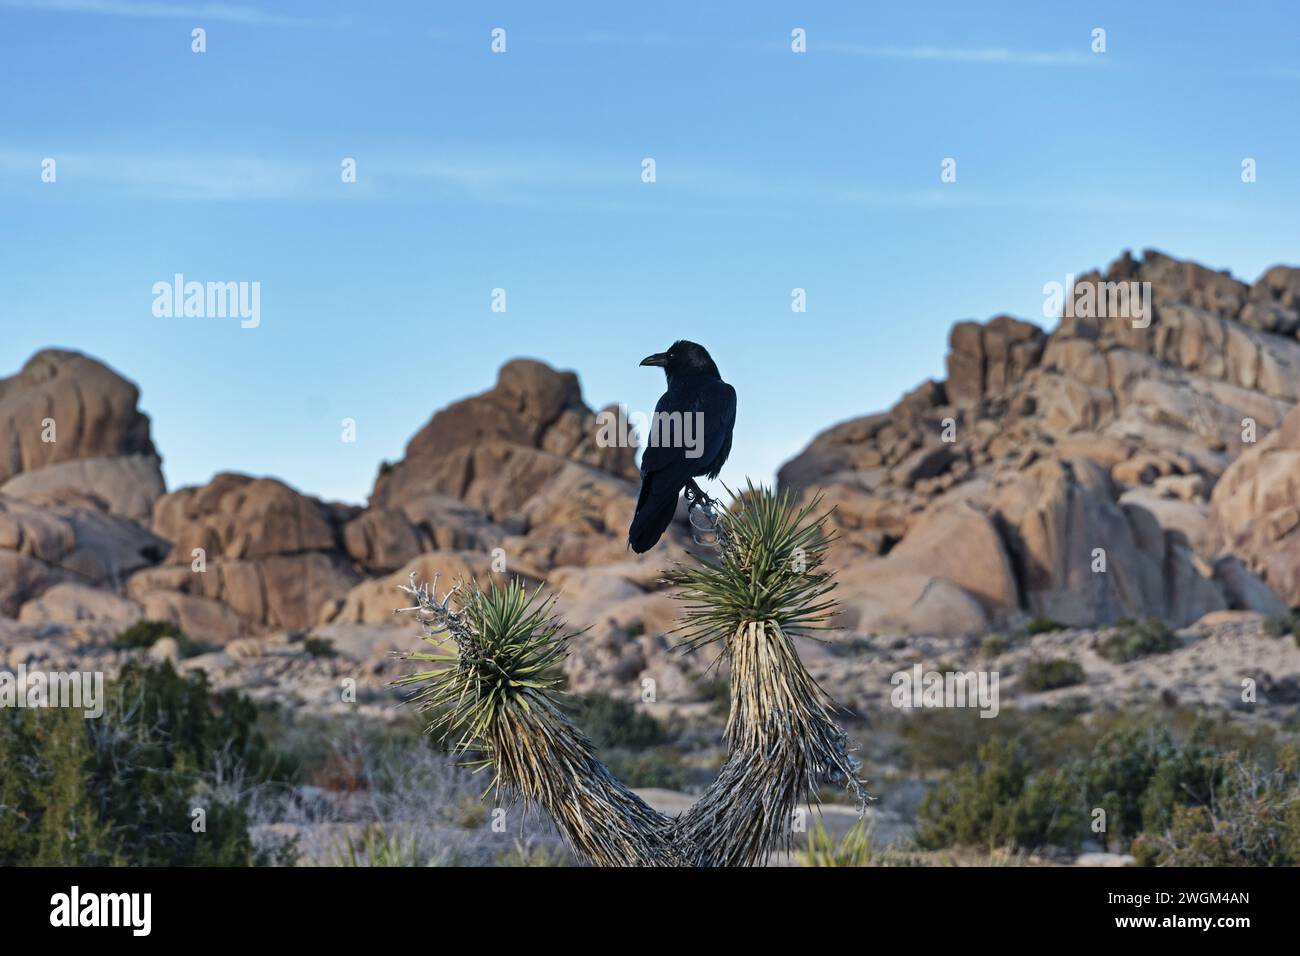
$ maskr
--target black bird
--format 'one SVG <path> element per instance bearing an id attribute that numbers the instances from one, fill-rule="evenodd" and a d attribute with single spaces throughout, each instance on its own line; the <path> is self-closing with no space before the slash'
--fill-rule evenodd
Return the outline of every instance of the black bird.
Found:
<path id="1" fill-rule="evenodd" d="M 705 348 L 687 340 L 678 340 L 665 352 L 646 357 L 639 365 L 663 367 L 667 378 L 667 390 L 658 401 L 640 468 L 642 482 L 636 510 L 629 532 L 629 545 L 635 553 L 644 553 L 656 544 L 673 519 L 679 494 L 685 488 L 698 497 L 701 493 L 693 478 L 703 476 L 715 479 L 730 454 L 737 401 L 735 389 L 723 381 L 714 362 Z"/>

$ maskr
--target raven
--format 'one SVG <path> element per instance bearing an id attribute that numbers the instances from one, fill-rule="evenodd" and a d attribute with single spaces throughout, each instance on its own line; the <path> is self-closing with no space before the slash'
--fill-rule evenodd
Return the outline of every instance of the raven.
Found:
<path id="1" fill-rule="evenodd" d="M 656 544 L 673 519 L 679 494 L 684 489 L 698 498 L 703 496 L 693 479 L 700 476 L 716 478 L 730 453 L 737 401 L 735 389 L 724 381 L 705 347 L 680 339 L 666 351 L 643 359 L 639 365 L 664 368 L 668 389 L 658 401 L 640 468 L 642 482 L 636 510 L 629 532 L 629 545 L 635 553 L 644 553 Z"/>

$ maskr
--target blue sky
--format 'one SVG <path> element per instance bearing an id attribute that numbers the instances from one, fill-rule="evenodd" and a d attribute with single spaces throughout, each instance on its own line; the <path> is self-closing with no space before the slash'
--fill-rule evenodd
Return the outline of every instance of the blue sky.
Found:
<path id="1" fill-rule="evenodd" d="M 1273 263 L 1300 263 L 1299 13 L 1288 3 L 879 4 L 685 3 L 640 4 L 238 3 L 0 0 L 0 374 L 11 374 L 39 347 L 68 346 L 97 356 L 140 384 L 170 488 L 205 481 L 219 469 L 275 475 L 314 495 L 363 502 L 381 459 L 393 459 L 437 407 L 490 386 L 502 361 L 523 354 L 578 371 L 589 404 L 651 409 L 664 383 L 638 360 L 683 336 L 705 343 L 740 396 L 734 453 L 723 480 L 765 479 L 831 422 L 886 407 L 925 377 L 941 377 L 947 330 L 954 321 L 1008 312 L 1042 322 L 1043 284 L 1109 261 L 1126 248 L 1153 247 L 1252 279 Z M 181 272 L 190 280 L 261 282 L 261 324 L 154 317 L 152 286 Z M 790 52 L 792 28 L 807 30 L 808 53 Z M 358 182 L 341 183 L 342 158 L 356 158 Z M 957 183 L 940 183 L 940 163 L 957 159 Z M 191 53 L 192 28 L 207 30 L 207 53 Z M 790 312 L 794 287 L 807 289 L 807 313 Z M 507 290 L 507 313 L 490 311 L 492 288 Z M 57 183 L 41 183 L 43 158 L 57 159 Z M 342 418 L 357 420 L 357 442 L 340 441 Z M 1241 183 L 1244 157 L 1257 160 L 1258 182 Z M 506 29 L 506 54 L 489 50 L 494 27 Z M 657 182 L 641 182 L 642 158 L 655 158 Z M 1106 29 L 1106 53 L 1090 52 L 1095 27 Z"/>

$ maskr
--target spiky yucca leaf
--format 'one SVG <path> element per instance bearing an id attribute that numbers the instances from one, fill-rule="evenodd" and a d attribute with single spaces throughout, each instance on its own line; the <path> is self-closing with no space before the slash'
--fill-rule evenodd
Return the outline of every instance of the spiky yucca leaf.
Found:
<path id="1" fill-rule="evenodd" d="M 442 620 L 426 619 L 426 642 L 438 650 L 406 654 L 406 660 L 432 662 L 439 666 L 397 679 L 397 685 L 417 685 L 421 688 L 408 699 L 422 711 L 437 711 L 429 729 L 445 737 L 460 734 L 452 746 L 461 752 L 479 743 L 495 717 L 508 706 L 530 707 L 530 697 L 557 688 L 563 680 L 559 667 L 574 632 L 568 632 L 553 614 L 555 596 L 543 597 L 540 586 L 531 593 L 515 580 L 499 588 L 493 580 L 485 591 L 476 582 L 458 586 L 460 609 L 453 613 L 444 601 Z M 447 648 L 449 638 L 456 646 Z"/>
<path id="2" fill-rule="evenodd" d="M 831 574 L 821 568 L 832 536 L 824 530 L 825 515 L 813 518 L 821 502 L 820 496 L 797 508 L 786 490 L 778 494 L 748 482 L 744 493 L 733 494 L 732 508 L 718 512 L 721 536 L 726 543 L 718 559 L 701 559 L 700 566 L 682 565 L 665 574 L 665 582 L 679 587 L 679 597 L 685 604 L 684 623 L 673 632 L 682 635 L 681 645 L 690 651 L 728 638 L 751 622 L 774 626 L 789 635 L 801 634 L 825 624 L 836 604 L 825 597 L 834 587 Z"/>
<path id="3" fill-rule="evenodd" d="M 409 660 L 434 662 L 440 666 L 399 678 L 396 683 L 420 688 L 410 699 L 423 708 L 438 712 L 429 729 L 446 737 L 457 733 L 456 750 L 479 750 L 486 756 L 476 763 L 495 769 L 492 787 L 508 799 L 519 799 L 548 811 L 578 857 L 599 866 L 682 866 L 690 862 L 673 841 L 672 823 L 615 778 L 597 758 L 592 743 L 566 717 L 555 702 L 562 678 L 557 667 L 572 636 L 554 616 L 554 597 L 543 599 L 539 591 L 529 593 L 518 583 L 484 589 L 470 584 L 454 609 L 450 600 L 460 587 L 438 600 L 435 587 L 415 586 L 414 578 L 406 591 L 416 599 L 414 607 L 403 609 L 421 614 L 428 642 L 438 650 L 407 655 Z"/>

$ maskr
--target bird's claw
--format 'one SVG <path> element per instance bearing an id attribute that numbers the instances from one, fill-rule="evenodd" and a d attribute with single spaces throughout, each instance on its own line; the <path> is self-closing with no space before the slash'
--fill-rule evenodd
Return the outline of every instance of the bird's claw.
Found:
<path id="1" fill-rule="evenodd" d="M 698 545 L 714 547 L 721 551 L 725 546 L 723 529 L 718 512 L 718 503 L 699 488 L 695 481 L 688 481 L 685 490 L 685 496 L 688 503 L 688 520 L 691 527 L 693 541 Z"/>

